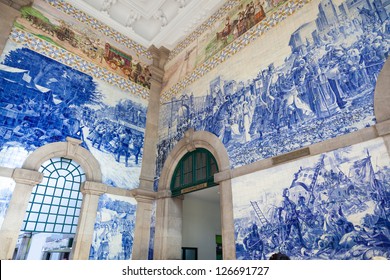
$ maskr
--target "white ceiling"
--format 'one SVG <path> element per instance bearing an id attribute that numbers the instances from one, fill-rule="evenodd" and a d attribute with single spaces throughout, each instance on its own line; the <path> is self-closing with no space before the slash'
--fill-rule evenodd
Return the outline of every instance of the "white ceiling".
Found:
<path id="1" fill-rule="evenodd" d="M 153 45 L 159 48 L 163 46 L 168 49 L 172 49 L 181 41 L 222 6 L 227 0 L 64 0 L 89 15 L 98 19 L 105 24 L 130 38 L 134 41 L 147 48 Z"/>

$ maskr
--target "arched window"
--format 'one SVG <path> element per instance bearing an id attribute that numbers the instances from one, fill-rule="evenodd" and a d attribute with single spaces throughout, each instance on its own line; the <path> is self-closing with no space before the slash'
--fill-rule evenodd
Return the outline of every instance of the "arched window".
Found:
<path id="1" fill-rule="evenodd" d="M 194 151 L 187 154 L 182 158 L 175 169 L 171 183 L 172 196 L 177 196 L 186 193 L 209 187 L 216 185 L 214 182 L 214 174 L 218 172 L 218 167 L 215 159 L 211 153 L 207 149 L 199 148 Z"/>
<path id="2" fill-rule="evenodd" d="M 60 233 L 75 233 L 77 226 L 82 200 L 82 195 L 80 191 L 80 184 L 85 181 L 85 175 L 80 165 L 70 159 L 62 158 L 53 158 L 42 164 L 39 171 L 43 173 L 44 177 L 42 182 L 34 187 L 32 193 L 28 206 L 25 218 L 23 222 L 22 231 L 35 232 Z"/>

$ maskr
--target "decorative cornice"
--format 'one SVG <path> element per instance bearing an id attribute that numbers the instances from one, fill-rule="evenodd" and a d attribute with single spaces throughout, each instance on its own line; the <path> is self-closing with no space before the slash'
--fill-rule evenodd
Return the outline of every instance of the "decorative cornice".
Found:
<path id="1" fill-rule="evenodd" d="M 221 8 L 210 17 L 194 31 L 177 45 L 171 52 L 169 56 L 168 60 L 172 60 L 175 57 L 194 41 L 203 33 L 208 29 L 218 20 L 226 15 L 226 13 L 236 6 L 242 2 L 239 0 L 229 0 L 228 2 L 224 4 Z"/>
<path id="2" fill-rule="evenodd" d="M 116 31 L 112 28 L 108 26 L 94 18 L 79 10 L 70 4 L 62 0 L 43 0 L 48 3 L 55 8 L 60 11 L 71 16 L 80 22 L 86 24 L 91 28 L 95 30 L 100 32 L 106 36 L 111 38 L 122 45 L 126 47 L 135 51 L 138 55 L 146 57 L 147 59 L 151 59 L 151 55 L 145 47 L 139 44 L 122 34 Z M 112 4 L 110 0 L 106 4 Z"/>

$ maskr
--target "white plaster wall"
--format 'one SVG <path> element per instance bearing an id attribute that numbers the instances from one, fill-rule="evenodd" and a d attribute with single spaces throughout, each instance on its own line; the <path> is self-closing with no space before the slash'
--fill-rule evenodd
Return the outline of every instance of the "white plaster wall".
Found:
<path id="1" fill-rule="evenodd" d="M 220 207 L 219 202 L 212 202 L 192 197 L 191 194 L 186 194 L 183 203 L 182 247 L 198 247 L 198 260 L 216 260 L 216 250 L 215 235 L 221 235 Z"/>
<path id="2" fill-rule="evenodd" d="M 45 244 L 46 243 L 46 239 L 52 235 L 51 233 L 40 233 L 33 235 L 33 236 L 31 240 L 31 247 L 30 247 L 28 255 L 26 259 L 29 260 L 41 260 L 43 252 L 42 251 L 43 247 Z"/>

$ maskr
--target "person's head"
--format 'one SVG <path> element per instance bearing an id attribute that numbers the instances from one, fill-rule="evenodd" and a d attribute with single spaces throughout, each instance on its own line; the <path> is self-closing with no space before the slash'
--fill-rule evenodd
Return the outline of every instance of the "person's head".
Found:
<path id="1" fill-rule="evenodd" d="M 268 259 L 271 260 L 290 260 L 290 259 L 286 254 L 280 252 L 272 254 L 270 258 Z"/>

